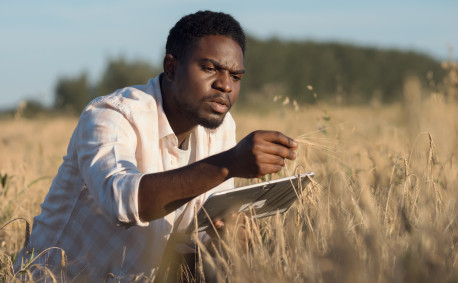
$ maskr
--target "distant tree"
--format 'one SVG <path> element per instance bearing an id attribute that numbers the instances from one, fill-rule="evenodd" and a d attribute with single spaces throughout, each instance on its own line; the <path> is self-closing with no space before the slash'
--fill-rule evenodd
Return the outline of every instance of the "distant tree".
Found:
<path id="1" fill-rule="evenodd" d="M 41 114 L 45 113 L 47 109 L 45 108 L 41 102 L 34 100 L 28 100 L 23 104 L 25 105 L 23 111 L 23 117 L 28 118 L 33 118 Z"/>
<path id="2" fill-rule="evenodd" d="M 281 96 L 297 103 L 312 103 L 318 100 L 350 104 L 367 103 L 376 100 L 385 103 L 401 101 L 403 83 L 406 77 L 413 76 L 425 79 L 427 74 L 438 83 L 446 75 L 439 62 L 424 54 L 394 50 L 385 50 L 369 47 L 361 47 L 348 44 L 332 43 L 320 43 L 309 41 L 287 41 L 278 39 L 260 40 L 249 36 L 244 66 L 247 72 L 243 79 L 241 93 L 237 106 L 261 107 L 262 103 L 267 104 L 276 97 Z M 55 108 L 80 113 L 87 103 L 96 96 L 106 95 L 118 89 L 133 85 L 144 84 L 162 70 L 147 62 L 139 60 L 127 61 L 123 56 L 109 60 L 101 77 L 96 86 L 89 85 L 86 73 L 74 78 L 64 77 L 59 79 L 56 88 Z M 424 85 L 431 85 L 430 81 Z"/>
<path id="3" fill-rule="evenodd" d="M 160 71 L 152 65 L 143 61 L 137 60 L 130 62 L 126 61 L 123 56 L 118 58 L 111 59 L 108 63 L 106 68 L 97 88 L 97 95 L 105 95 L 111 93 L 117 89 L 133 85 L 144 84 L 151 78 L 157 75 Z"/>
<path id="4" fill-rule="evenodd" d="M 247 73 L 243 80 L 242 92 L 240 96 L 241 105 L 255 100 L 257 104 L 266 100 L 267 91 L 273 86 L 284 91 L 280 95 L 287 96 L 300 102 L 314 102 L 317 93 L 319 100 L 330 101 L 337 101 L 338 97 L 343 103 L 367 103 L 376 98 L 383 102 L 389 103 L 399 101 L 402 96 L 402 87 L 405 78 L 412 75 L 425 79 L 428 72 L 434 74 L 434 79 L 440 82 L 445 73 L 439 62 L 428 56 L 419 53 L 395 50 L 386 50 L 369 47 L 361 47 L 348 44 L 334 43 L 321 43 L 309 41 L 288 41 L 276 39 L 260 40 L 252 37 L 248 37 L 246 57 L 244 63 Z M 310 86 L 314 87 L 312 92 Z"/>
<path id="5" fill-rule="evenodd" d="M 74 78 L 68 77 L 61 77 L 58 81 L 55 90 L 55 102 L 54 107 L 58 110 L 70 111 L 74 114 L 79 114 L 84 108 L 91 98 L 91 92 L 86 73 L 82 73 L 79 77 Z"/>

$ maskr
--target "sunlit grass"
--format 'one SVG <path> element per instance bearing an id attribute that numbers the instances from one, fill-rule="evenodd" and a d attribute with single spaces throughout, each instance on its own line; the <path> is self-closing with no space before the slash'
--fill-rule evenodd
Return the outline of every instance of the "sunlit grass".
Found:
<path id="1" fill-rule="evenodd" d="M 241 217 L 235 228 L 210 256 L 205 247 L 200 250 L 202 257 L 215 271 L 219 281 L 242 282 L 458 282 L 458 201 L 458 107 L 456 103 L 450 103 L 446 92 L 415 94 L 419 89 L 417 80 L 406 83 L 404 103 L 385 106 L 364 106 L 342 107 L 319 104 L 312 106 L 278 105 L 278 109 L 262 115 L 244 112 L 233 112 L 239 139 L 256 129 L 280 130 L 299 142 L 296 161 L 287 161 L 285 168 L 279 173 L 266 178 L 273 179 L 302 172 L 315 171 L 315 178 L 303 191 L 298 202 L 285 214 L 259 220 Z M 31 221 L 36 214 L 62 159 L 77 119 L 45 119 L 34 121 L 20 119 L 0 120 L 0 196 L 1 226 L 14 218 L 23 217 Z M 11 259 L 21 248 L 25 239 L 25 223 L 17 221 L 0 230 L 1 256 L 1 273 L 8 281 L 12 280 Z M 250 245 L 241 246 L 236 237 L 238 229 L 243 227 L 249 231 Z M 237 179 L 236 184 L 243 185 L 257 180 Z"/>

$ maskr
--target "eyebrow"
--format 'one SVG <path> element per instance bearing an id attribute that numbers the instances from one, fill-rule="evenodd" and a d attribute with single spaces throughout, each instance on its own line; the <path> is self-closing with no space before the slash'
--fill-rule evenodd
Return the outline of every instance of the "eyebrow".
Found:
<path id="1" fill-rule="evenodd" d="M 230 70 L 230 68 L 213 59 L 205 58 L 206 59 L 202 59 L 202 61 L 207 62 L 209 62 L 213 64 L 216 68 L 220 69 L 224 69 L 229 71 L 230 73 L 235 74 L 244 74 L 245 72 L 245 70 L 244 69 L 238 70 Z"/>

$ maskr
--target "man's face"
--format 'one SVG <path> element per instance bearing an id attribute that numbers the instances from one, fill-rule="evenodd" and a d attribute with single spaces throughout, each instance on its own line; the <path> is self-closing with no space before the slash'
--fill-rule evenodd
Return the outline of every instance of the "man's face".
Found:
<path id="1" fill-rule="evenodd" d="M 223 121 L 225 116 L 237 99 L 240 89 L 241 79 L 244 73 L 243 58 L 243 53 L 240 47 L 235 41 L 228 37 L 218 35 L 204 36 L 199 40 L 198 44 L 183 61 L 178 60 L 178 65 L 175 76 L 175 105 L 178 112 L 184 117 L 194 124 L 199 124 L 207 128 L 214 129 L 218 127 Z"/>

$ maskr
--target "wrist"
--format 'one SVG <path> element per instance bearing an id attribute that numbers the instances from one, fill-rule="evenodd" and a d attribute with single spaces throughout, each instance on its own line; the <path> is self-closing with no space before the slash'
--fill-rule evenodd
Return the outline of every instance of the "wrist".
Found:
<path id="1" fill-rule="evenodd" d="M 234 156 L 235 156 L 234 149 L 235 148 L 232 148 L 224 152 L 223 153 L 223 158 L 224 164 L 223 169 L 226 175 L 226 179 L 237 177 L 236 170 L 236 164 Z"/>
<path id="2" fill-rule="evenodd" d="M 230 150 L 225 151 L 213 156 L 214 164 L 215 165 L 219 167 L 221 174 L 224 178 L 224 180 L 226 180 L 235 177 L 234 169 L 233 154 L 232 149 L 228 149 Z"/>

